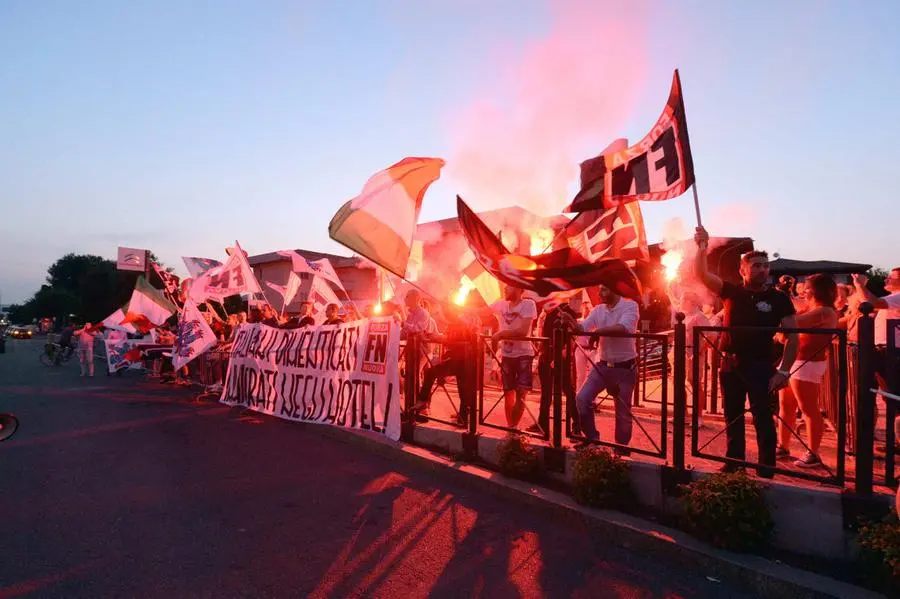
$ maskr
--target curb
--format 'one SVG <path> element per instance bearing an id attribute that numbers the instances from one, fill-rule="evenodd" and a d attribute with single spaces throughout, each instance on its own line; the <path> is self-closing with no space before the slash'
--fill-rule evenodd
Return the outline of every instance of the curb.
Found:
<path id="1" fill-rule="evenodd" d="M 525 504 L 567 524 L 590 528 L 617 546 L 655 557 L 704 573 L 708 577 L 735 583 L 750 588 L 761 596 L 789 599 L 885 599 L 883 595 L 860 587 L 753 555 L 738 554 L 714 548 L 681 531 L 618 512 L 588 508 L 576 503 L 569 495 L 506 477 L 496 472 L 475 465 L 457 462 L 433 451 L 401 442 L 390 441 L 381 436 L 335 427 L 309 424 L 303 426 L 339 442 L 358 446 L 389 459 L 444 475 L 465 486 Z"/>

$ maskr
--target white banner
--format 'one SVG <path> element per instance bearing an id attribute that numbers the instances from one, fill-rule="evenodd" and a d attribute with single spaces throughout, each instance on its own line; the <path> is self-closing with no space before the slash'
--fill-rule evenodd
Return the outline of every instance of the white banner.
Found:
<path id="1" fill-rule="evenodd" d="M 220 402 L 231 405 L 242 405 L 254 410 L 286 419 L 374 431 L 394 440 L 400 439 L 399 325 L 391 318 L 374 318 L 345 324 L 293 329 L 276 329 L 260 324 L 244 324 L 238 328 Z"/>

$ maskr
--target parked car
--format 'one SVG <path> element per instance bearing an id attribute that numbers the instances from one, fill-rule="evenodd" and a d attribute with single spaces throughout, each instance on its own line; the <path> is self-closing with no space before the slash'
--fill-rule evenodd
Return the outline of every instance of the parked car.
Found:
<path id="1" fill-rule="evenodd" d="M 9 336 L 15 339 L 31 339 L 33 335 L 31 330 L 23 327 L 9 327 L 8 332 Z"/>

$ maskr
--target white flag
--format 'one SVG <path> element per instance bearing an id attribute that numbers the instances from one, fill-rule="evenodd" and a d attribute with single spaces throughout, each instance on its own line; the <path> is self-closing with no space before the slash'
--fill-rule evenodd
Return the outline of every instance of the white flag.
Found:
<path id="1" fill-rule="evenodd" d="M 216 336 L 195 304 L 192 300 L 188 300 L 185 304 L 179 323 L 172 354 L 172 360 L 173 368 L 177 370 L 181 368 L 216 344 Z"/>
<path id="2" fill-rule="evenodd" d="M 309 291 L 308 300 L 313 305 L 314 317 L 317 325 L 322 324 L 325 319 L 325 309 L 328 304 L 336 304 L 340 307 L 341 303 L 334 291 L 322 277 L 314 277 Z"/>
<path id="3" fill-rule="evenodd" d="M 253 294 L 262 294 L 262 290 L 240 246 L 236 242 L 235 246 L 238 251 L 231 251 L 228 259 L 223 265 L 209 269 L 196 278 L 190 288 L 190 298 L 196 302 L 202 302 L 209 299 L 220 301 L 229 296 L 248 293 Z"/>
<path id="4" fill-rule="evenodd" d="M 302 282 L 299 276 L 294 272 L 290 272 L 287 284 L 282 286 L 270 281 L 266 281 L 266 286 L 277 294 L 282 300 L 282 313 L 288 305 L 292 302 L 300 288 Z"/>

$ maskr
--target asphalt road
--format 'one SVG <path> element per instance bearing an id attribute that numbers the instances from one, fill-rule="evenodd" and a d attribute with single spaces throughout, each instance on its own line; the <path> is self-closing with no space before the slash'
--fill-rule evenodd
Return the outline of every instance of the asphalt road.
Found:
<path id="1" fill-rule="evenodd" d="M 549 521 L 535 510 L 463 486 L 322 435 L 312 427 L 249 414 L 213 403 L 194 403 L 186 390 L 148 382 L 137 376 L 80 378 L 74 362 L 58 369 L 45 368 L 38 363 L 41 340 L 7 342 L 7 353 L 0 355 L 0 410 L 16 412 L 22 423 L 16 437 L 0 446 L 0 544 L 0 599 L 16 597 L 405 597 L 669 597 L 750 597 L 755 595 L 604 543 L 588 531 Z"/>

